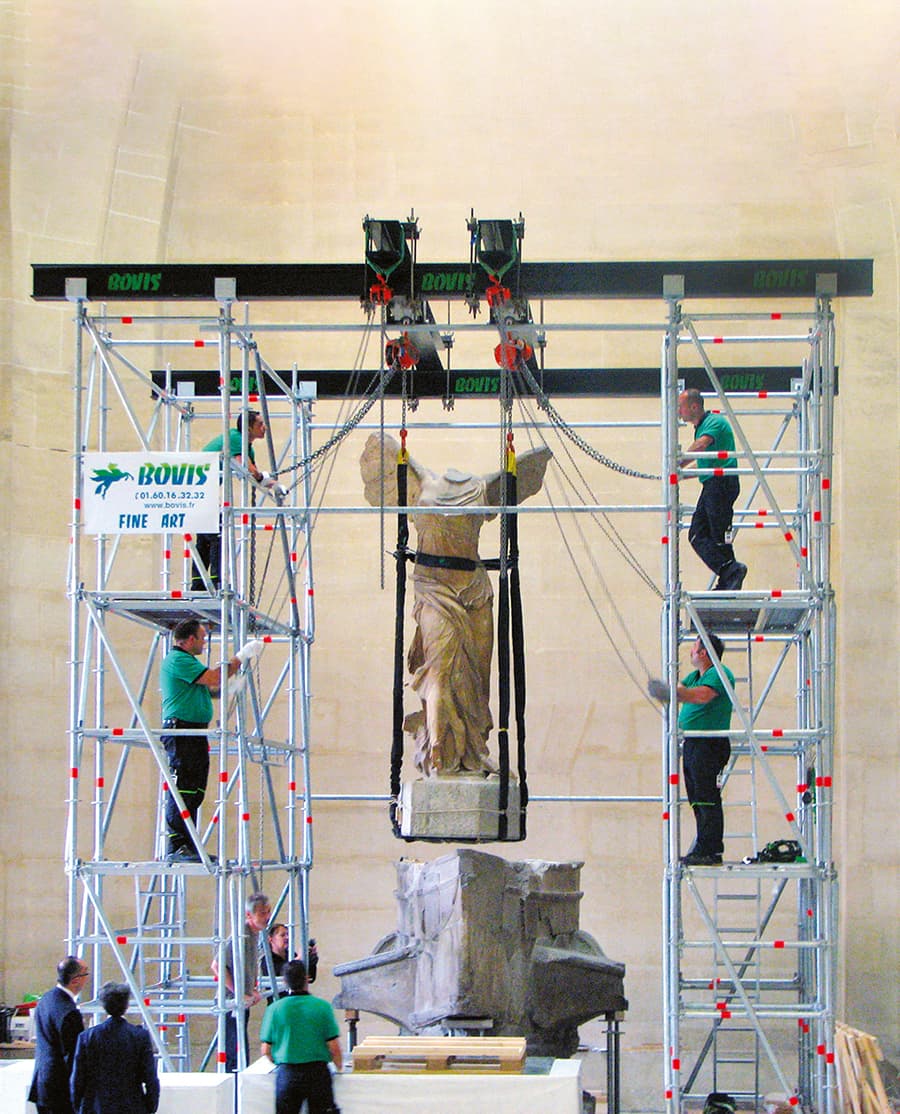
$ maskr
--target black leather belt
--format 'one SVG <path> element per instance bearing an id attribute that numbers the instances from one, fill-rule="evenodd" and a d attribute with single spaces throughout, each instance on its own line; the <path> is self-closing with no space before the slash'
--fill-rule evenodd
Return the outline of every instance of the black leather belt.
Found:
<path id="1" fill-rule="evenodd" d="M 433 555 L 417 551 L 415 555 L 415 563 L 424 567 L 439 568 L 457 571 L 475 571 L 482 562 L 461 557 Z"/>
<path id="2" fill-rule="evenodd" d="M 190 729 L 200 729 L 205 730 L 209 727 L 208 723 L 203 722 L 187 721 L 176 718 L 163 719 L 163 728 Z"/>

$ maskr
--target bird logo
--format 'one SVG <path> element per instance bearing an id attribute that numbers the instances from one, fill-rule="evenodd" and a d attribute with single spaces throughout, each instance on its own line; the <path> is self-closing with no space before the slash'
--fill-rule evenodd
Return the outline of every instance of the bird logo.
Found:
<path id="1" fill-rule="evenodd" d="M 95 493 L 104 498 L 114 483 L 126 479 L 134 479 L 132 474 L 121 470 L 115 463 L 110 463 L 108 467 L 95 469 L 91 477 L 91 482 L 96 484 Z"/>

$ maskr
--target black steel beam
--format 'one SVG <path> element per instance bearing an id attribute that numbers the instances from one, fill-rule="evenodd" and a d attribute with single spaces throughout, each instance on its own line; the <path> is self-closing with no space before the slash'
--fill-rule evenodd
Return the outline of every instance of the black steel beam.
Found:
<path id="1" fill-rule="evenodd" d="M 623 368 L 570 368 L 546 370 L 542 376 L 545 392 L 554 398 L 607 396 L 656 397 L 660 395 L 660 369 L 652 367 Z M 498 371 L 474 370 L 424 371 L 420 368 L 408 376 L 408 394 L 414 398 L 472 397 L 497 398 L 500 383 Z M 716 367 L 717 374 L 725 390 L 732 393 L 788 392 L 792 382 L 803 375 L 798 365 L 782 366 Z M 376 371 L 353 372 L 349 370 L 304 370 L 298 373 L 302 381 L 315 383 L 318 398 L 361 397 L 376 388 L 378 376 Z M 173 388 L 177 394 L 179 383 L 191 383 L 193 395 L 200 398 L 219 397 L 219 369 L 171 371 Z M 709 391 L 709 380 L 704 368 L 679 368 L 679 375 L 688 387 Z M 387 397 L 400 397 L 402 379 L 396 374 L 384 390 Z M 283 394 L 276 382 L 267 377 L 266 392 L 271 401 Z M 516 393 L 529 397 L 533 394 L 520 377 L 516 377 Z M 239 395 L 242 389 L 240 372 L 235 372 L 231 385 L 232 394 Z M 154 384 L 165 387 L 166 372 L 152 371 Z M 252 395 L 259 391 L 255 374 L 251 373 L 248 389 Z M 282 381 L 290 383 L 293 372 L 279 371 Z"/>
<path id="2" fill-rule="evenodd" d="M 664 275 L 683 275 L 685 298 L 814 297 L 817 274 L 835 274 L 837 296 L 870 296 L 873 292 L 873 264 L 871 259 L 825 259 L 743 261 L 583 262 L 522 262 L 517 292 L 533 300 L 560 298 L 605 299 L 662 298 Z M 89 301 L 121 301 L 214 300 L 214 279 L 235 278 L 238 300 L 311 299 L 357 299 L 365 293 L 372 278 L 371 269 L 364 264 L 245 264 L 223 263 L 185 264 L 33 264 L 33 297 L 38 300 L 65 300 L 67 279 L 85 279 Z M 416 263 L 414 289 L 410 290 L 409 263 L 392 274 L 393 291 L 413 296 L 461 298 L 470 293 L 484 294 L 487 275 L 465 263 Z"/>

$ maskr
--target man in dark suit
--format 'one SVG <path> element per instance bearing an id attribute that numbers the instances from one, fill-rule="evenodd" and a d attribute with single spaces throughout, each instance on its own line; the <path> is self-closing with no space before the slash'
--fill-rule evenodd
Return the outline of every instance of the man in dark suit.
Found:
<path id="1" fill-rule="evenodd" d="M 76 1003 L 89 972 L 82 960 L 69 955 L 59 963 L 57 969 L 58 981 L 56 986 L 41 997 L 35 1010 L 35 1067 L 28 1099 L 37 1106 L 38 1114 L 72 1114 L 69 1086 L 70 1073 L 78 1036 L 83 1030 L 83 1019 Z"/>
<path id="2" fill-rule="evenodd" d="M 85 1031 L 78 1037 L 71 1080 L 71 1097 L 76 1114 L 156 1114 L 160 1092 L 156 1061 L 150 1035 L 144 1027 L 130 1025 L 124 1018 L 131 994 L 127 985 L 107 982 L 99 990 L 99 1000 L 109 1016 L 106 1021 Z"/>

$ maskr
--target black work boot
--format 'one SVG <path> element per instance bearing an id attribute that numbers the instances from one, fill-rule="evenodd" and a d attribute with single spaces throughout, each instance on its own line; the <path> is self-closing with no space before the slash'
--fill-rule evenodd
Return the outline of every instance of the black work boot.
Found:
<path id="1" fill-rule="evenodd" d="M 737 560 L 733 560 L 724 566 L 719 572 L 715 590 L 739 591 L 748 572 L 747 566 Z"/>

